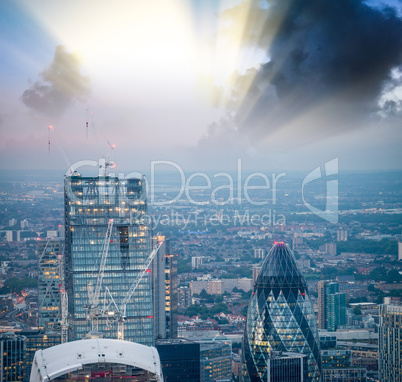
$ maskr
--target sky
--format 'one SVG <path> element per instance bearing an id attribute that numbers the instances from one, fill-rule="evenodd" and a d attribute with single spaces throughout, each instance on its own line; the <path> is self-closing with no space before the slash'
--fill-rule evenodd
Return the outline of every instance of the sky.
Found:
<path id="1" fill-rule="evenodd" d="M 70 163 L 106 155 L 114 144 L 113 157 L 120 169 L 126 171 L 149 170 L 151 161 L 173 161 L 185 170 L 233 170 L 240 157 L 244 168 L 255 170 L 311 170 L 334 158 L 338 158 L 341 170 L 401 170 L 402 117 L 402 6 L 400 0 L 309 0 L 170 0 L 119 0 L 114 2 L 103 0 L 5 0 L 0 2 L 0 169 L 66 169 Z"/>

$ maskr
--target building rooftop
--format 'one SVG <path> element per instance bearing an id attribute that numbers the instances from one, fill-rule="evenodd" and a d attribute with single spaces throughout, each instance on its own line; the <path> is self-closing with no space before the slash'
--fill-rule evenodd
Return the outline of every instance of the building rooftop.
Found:
<path id="1" fill-rule="evenodd" d="M 162 382 L 163 379 L 159 355 L 156 348 L 147 346 L 132 342 L 109 339 L 88 339 L 84 340 L 76 341 L 66 343 L 42 350 L 38 350 L 35 354 L 30 381 L 33 382 L 45 382 L 53 380 L 58 377 L 83 368 L 83 365 L 103 363 L 118 364 L 128 365 L 148 371 L 154 374 L 157 382 Z"/>

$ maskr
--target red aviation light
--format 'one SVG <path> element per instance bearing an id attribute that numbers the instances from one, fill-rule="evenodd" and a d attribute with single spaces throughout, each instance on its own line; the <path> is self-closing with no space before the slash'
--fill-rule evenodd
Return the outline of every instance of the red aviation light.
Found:
<path id="1" fill-rule="evenodd" d="M 152 271 L 149 269 L 147 269 L 146 272 L 149 273 Z"/>
<path id="2" fill-rule="evenodd" d="M 277 245 L 279 243 L 276 241 L 275 240 L 274 245 Z"/>
<path id="3" fill-rule="evenodd" d="M 283 243 L 285 242 L 280 242 L 281 245 L 285 244 Z"/>
<path id="4" fill-rule="evenodd" d="M 111 238 L 110 243 L 113 243 L 113 239 L 112 240 Z"/>
<path id="5" fill-rule="evenodd" d="M 151 315 L 152 316 L 148 316 L 147 318 L 151 318 L 151 319 L 155 317 Z"/>

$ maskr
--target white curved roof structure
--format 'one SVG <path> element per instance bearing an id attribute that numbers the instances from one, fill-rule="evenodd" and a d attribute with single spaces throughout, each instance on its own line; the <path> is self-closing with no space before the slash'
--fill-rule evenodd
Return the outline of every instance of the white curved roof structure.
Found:
<path id="1" fill-rule="evenodd" d="M 143 345 L 137 343 L 111 339 L 104 339 L 88 339 L 70 342 L 42 350 L 36 351 L 31 371 L 30 382 L 45 382 L 54 380 L 54 379 L 67 373 L 82 369 L 83 365 L 101 363 L 123 364 L 133 366 L 154 373 L 158 382 L 163 382 L 163 378 L 160 360 L 156 348 Z"/>

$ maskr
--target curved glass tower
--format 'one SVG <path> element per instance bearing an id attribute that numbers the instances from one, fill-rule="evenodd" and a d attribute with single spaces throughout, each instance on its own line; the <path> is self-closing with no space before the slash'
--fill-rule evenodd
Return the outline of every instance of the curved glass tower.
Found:
<path id="1" fill-rule="evenodd" d="M 320 381 L 321 362 L 318 332 L 312 304 L 308 292 L 305 280 L 298 268 L 293 254 L 287 245 L 283 243 L 277 243 L 272 248 L 265 259 L 253 290 L 248 310 L 247 322 L 243 340 L 243 382 L 258 382 L 267 381 L 269 372 L 267 369 L 268 359 L 272 357 L 275 352 L 285 352 L 302 353 L 307 356 L 303 381 L 307 382 Z"/>

